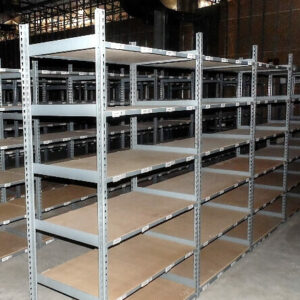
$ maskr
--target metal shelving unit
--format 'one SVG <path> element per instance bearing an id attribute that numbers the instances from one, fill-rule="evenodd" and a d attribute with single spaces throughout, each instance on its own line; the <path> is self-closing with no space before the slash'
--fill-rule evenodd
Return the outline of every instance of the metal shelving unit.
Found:
<path id="1" fill-rule="evenodd" d="M 112 262 L 119 257 L 128 256 L 127 250 L 137 254 L 137 249 L 145 261 L 151 261 L 152 268 L 136 264 L 136 274 L 142 268 L 144 273 L 151 274 L 151 279 L 131 278 L 133 282 L 127 282 L 128 287 L 115 292 L 116 298 L 129 295 L 144 286 L 146 281 L 151 281 L 162 274 L 169 271 L 172 267 L 193 254 L 194 247 L 152 238 L 145 235 L 139 235 L 119 245 L 120 242 L 159 223 L 167 220 L 186 210 L 193 209 L 195 204 L 191 201 L 181 200 L 175 198 L 173 202 L 181 202 L 180 207 L 172 212 L 168 210 L 167 215 L 163 214 L 161 218 L 152 223 L 145 225 L 138 222 L 136 232 L 130 232 L 121 227 L 114 238 L 107 237 L 107 183 L 116 182 L 128 177 L 134 177 L 132 185 L 136 187 L 137 175 L 146 173 L 152 170 L 164 168 L 188 160 L 194 160 L 194 155 L 180 153 L 167 154 L 133 149 L 136 143 L 137 129 L 136 115 L 178 111 L 193 110 L 201 102 L 200 93 L 196 97 L 199 101 L 187 101 L 174 105 L 159 103 L 138 106 L 136 99 L 136 62 L 143 62 L 144 58 L 153 60 L 158 59 L 183 58 L 188 59 L 187 55 L 176 53 L 169 54 L 165 51 L 152 49 L 150 54 L 150 50 L 140 47 L 123 45 L 124 49 L 116 49 L 117 45 L 105 43 L 104 25 L 104 11 L 98 10 L 96 14 L 96 44 L 91 45 L 88 41 L 88 47 L 95 48 L 97 99 L 96 104 L 84 105 L 66 105 L 64 116 L 84 116 L 96 117 L 97 129 L 97 157 L 93 158 L 72 160 L 68 162 L 49 165 L 38 163 L 33 164 L 33 155 L 31 147 L 32 139 L 32 112 L 33 116 L 56 115 L 63 115 L 59 112 L 64 107 L 53 105 L 49 106 L 37 105 L 31 105 L 30 89 L 27 85 L 30 79 L 29 64 L 29 50 L 31 55 L 35 52 L 35 45 L 29 46 L 26 33 L 27 27 L 21 25 L 22 78 L 24 106 L 24 128 L 25 164 L 27 191 L 28 229 L 31 234 L 29 238 L 30 268 L 32 268 L 31 277 L 31 292 L 32 298 L 37 297 L 36 292 L 37 281 L 79 298 L 95 298 L 87 295 L 89 292 L 98 298 L 104 299 L 108 298 L 107 279 L 107 271 L 108 265 L 107 258 L 108 252 Z M 98 214 L 99 223 L 95 228 L 97 234 L 92 235 L 76 232 L 65 226 L 63 231 L 59 230 L 59 235 L 81 241 L 97 247 L 98 249 L 87 254 L 88 259 L 99 260 L 99 274 L 95 279 L 95 285 L 92 290 L 83 292 L 74 288 L 68 288 L 55 279 L 55 269 L 37 277 L 36 272 L 36 258 L 34 254 L 36 249 L 35 230 L 40 229 L 53 233 L 51 222 L 36 220 L 34 204 L 30 199 L 34 194 L 34 176 L 33 172 L 40 175 L 50 175 L 97 183 L 98 208 L 93 211 Z M 129 58 L 134 54 L 130 68 L 131 94 L 131 106 L 124 108 L 106 108 L 105 79 L 105 55 L 113 54 L 116 50 L 119 55 L 126 54 Z M 106 117 L 118 118 L 121 116 L 131 116 L 131 129 L 132 149 L 116 154 L 106 155 Z M 155 251 L 148 252 L 141 250 L 141 246 L 145 249 L 159 249 L 168 253 L 164 262 L 152 255 Z M 198 79 L 201 83 L 201 53 L 198 57 Z M 118 169 L 114 168 L 115 159 L 119 159 Z M 143 192 L 143 197 L 154 199 Z M 97 264 L 93 263 L 88 266 L 93 269 Z M 127 263 L 134 263 L 136 258 L 128 258 L 133 260 Z M 199 125 L 201 120 L 201 114 L 197 119 Z M 203 43 L 198 36 L 199 46 Z M 81 259 L 73 262 L 81 264 Z M 110 280 L 110 288 L 115 282 Z M 81 163 L 90 169 L 82 168 Z M 45 53 L 36 51 L 35 55 Z M 199 205 L 195 208 L 196 212 L 200 209 Z M 99 295 L 97 296 L 97 287 L 99 287 Z M 141 194 L 132 190 L 132 196 L 134 193 Z M 202 158 L 196 155 L 197 160 Z M 200 147 L 200 142 L 195 145 Z M 199 255 L 197 250 L 195 256 Z M 109 250 L 109 246 L 114 246 Z M 64 47 L 69 44 L 65 43 Z"/>

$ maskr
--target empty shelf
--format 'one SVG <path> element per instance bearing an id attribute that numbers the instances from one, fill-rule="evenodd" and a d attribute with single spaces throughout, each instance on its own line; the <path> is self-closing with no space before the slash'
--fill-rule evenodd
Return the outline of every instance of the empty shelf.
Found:
<path id="1" fill-rule="evenodd" d="M 222 195 L 216 198 L 213 202 L 219 204 L 239 207 L 246 208 L 248 207 L 248 185 L 246 186 L 242 186 L 236 189 Z M 280 195 L 279 191 L 270 190 L 266 189 L 256 188 L 254 190 L 254 211 L 257 211 L 264 207 L 268 204 L 276 199 Z"/>
<path id="2" fill-rule="evenodd" d="M 0 112 L 13 111 L 22 111 L 22 106 L 16 106 L 8 105 L 6 106 L 0 106 Z"/>
<path id="3" fill-rule="evenodd" d="M 267 123 L 256 125 L 258 126 L 262 126 L 266 127 L 264 126 L 270 127 L 270 129 L 273 127 L 280 127 L 284 128 L 285 126 L 285 122 L 273 122 L 275 123 L 271 122 L 273 123 Z M 295 123 L 290 123 L 290 131 L 292 132 L 300 130 L 300 122 L 299 124 Z"/>
<path id="4" fill-rule="evenodd" d="M 0 231 L 0 242 L 1 240 L 0 247 L 0 258 L 2 262 L 7 260 L 12 256 L 19 253 L 24 251 L 27 247 L 27 242 L 26 238 L 20 237 L 16 235 L 2 231 Z"/>
<path id="5" fill-rule="evenodd" d="M 200 282 L 201 286 L 205 285 L 211 280 L 215 278 L 218 274 L 229 266 L 243 255 L 247 250 L 247 246 L 218 239 L 206 247 L 202 249 L 201 253 L 200 262 Z M 172 269 L 171 273 L 185 278 L 192 279 L 194 274 L 193 270 L 194 260 L 192 256 L 186 260 Z"/>
<path id="6" fill-rule="evenodd" d="M 212 207 L 207 206 L 203 205 L 201 209 L 201 244 L 204 245 L 213 240 L 242 221 L 247 217 L 247 213 Z M 193 241 L 194 237 L 194 212 L 189 212 L 180 216 L 158 226 L 151 230 L 153 232 L 165 235 L 168 235 L 180 238 L 186 240 Z"/>
<path id="7" fill-rule="evenodd" d="M 8 187 L 12 185 L 17 185 L 15 184 L 23 183 L 25 178 L 24 171 L 23 172 L 19 171 L 16 170 L 18 169 L 13 169 L 13 171 L 0 171 L 0 187 Z"/>
<path id="8" fill-rule="evenodd" d="M 181 300 L 186 299 L 194 293 L 194 289 L 173 281 L 162 278 L 158 278 L 146 286 L 127 298 L 127 299 L 132 300 L 143 300 L 164 299 Z"/>
<path id="9" fill-rule="evenodd" d="M 290 171 L 295 171 L 300 173 L 300 161 L 298 160 L 296 161 L 295 161 L 289 164 L 288 169 Z"/>
<path id="10" fill-rule="evenodd" d="M 184 162 L 187 160 L 192 160 L 193 156 L 186 154 L 167 153 L 163 152 L 136 150 L 127 150 L 108 154 L 108 174 L 107 178 L 108 182 L 114 181 L 118 181 L 127 177 L 148 172 L 152 170 L 170 166 L 174 164 Z M 92 171 L 96 171 L 96 156 L 92 156 L 92 157 L 77 159 L 51 164 L 50 167 L 61 167 L 70 169 L 66 173 L 66 176 L 71 179 L 75 178 L 70 178 L 73 174 L 71 170 L 75 169 L 76 176 L 82 177 L 81 181 L 86 179 L 83 173 L 78 172 L 78 170 Z M 42 166 L 46 169 L 46 164 Z M 47 173 L 42 173 L 45 175 L 50 175 Z M 55 170 L 56 174 L 59 170 Z"/>
<path id="11" fill-rule="evenodd" d="M 49 211 L 55 208 L 61 207 L 62 206 L 66 206 L 79 200 L 84 200 L 90 197 L 95 196 L 97 192 L 95 188 L 91 188 L 83 186 L 75 185 L 65 185 L 67 186 L 58 187 L 53 189 L 47 190 L 42 192 L 42 209 L 45 211 Z M 20 205 L 25 206 L 25 198 L 18 198 L 12 201 L 12 203 Z"/>
<path id="12" fill-rule="evenodd" d="M 228 190 L 235 188 L 242 184 L 246 182 L 247 178 L 246 176 L 232 175 L 220 174 L 210 173 L 203 171 L 202 180 L 202 199 L 207 201 L 214 197 L 223 193 Z M 149 186 L 150 188 L 181 193 L 190 194 L 194 193 L 194 172 L 190 172 L 185 174 L 174 177 Z"/>
<path id="13" fill-rule="evenodd" d="M 228 174 L 230 171 L 247 172 L 249 171 L 249 159 L 245 157 L 237 157 L 209 166 L 209 168 L 217 169 L 228 170 Z M 255 160 L 255 175 L 258 176 L 268 172 L 269 171 L 273 170 L 281 166 L 282 162 L 274 160 L 261 159 L 257 158 Z"/>
<path id="14" fill-rule="evenodd" d="M 253 242 L 255 243 L 259 241 L 263 238 L 274 229 L 281 223 L 281 218 L 267 216 L 259 214 L 256 214 L 253 218 Z M 228 235 L 237 238 L 243 239 L 247 239 L 247 222 L 243 222 L 243 223 L 236 227 L 228 233 Z"/>
<path id="15" fill-rule="evenodd" d="M 21 206 L 17 205 L 8 202 L 6 203 L 0 203 L 0 225 L 5 225 L 11 222 L 19 220 L 24 218 L 26 214 L 25 208 Z"/>
<path id="16" fill-rule="evenodd" d="M 282 147 L 267 147 L 256 151 L 255 155 L 257 157 L 261 156 L 271 158 L 269 159 L 276 158 L 282 158 L 283 161 L 284 157 L 284 148 Z M 289 161 L 291 161 L 300 157 L 300 149 L 289 149 Z"/>
<path id="17" fill-rule="evenodd" d="M 256 140 L 261 140 L 270 138 L 275 137 L 279 135 L 281 135 L 285 132 L 278 130 L 265 130 L 257 129 L 255 133 L 255 136 Z M 234 129 L 232 130 L 228 130 L 220 132 L 222 134 L 227 135 L 225 134 L 236 135 L 250 135 L 250 129 Z"/>
<path id="18" fill-rule="evenodd" d="M 300 140 L 298 139 L 293 139 L 293 137 L 291 137 L 289 141 L 289 146 L 291 146 L 300 147 Z"/>
<path id="19" fill-rule="evenodd" d="M 138 233 L 146 230 L 150 227 L 165 221 L 181 213 L 189 210 L 193 208 L 193 202 L 172 198 L 152 195 L 136 192 L 132 192 L 108 199 L 108 239 L 111 244 L 116 244 L 116 241 L 121 242 L 121 241 Z M 58 225 L 96 235 L 98 234 L 97 204 L 93 204 L 88 206 L 75 210 L 47 219 L 46 222 L 53 224 Z M 57 235 L 63 234 L 62 232 Z"/>
<path id="20" fill-rule="evenodd" d="M 193 251 L 192 247 L 187 246 L 176 243 L 141 235 L 125 242 L 116 247 L 110 249 L 108 253 L 108 289 L 109 299 L 116 299 L 129 294 L 147 280 L 152 279 L 168 270 L 170 266 L 174 265 L 184 259 L 186 255 Z M 84 292 L 98 297 L 98 251 L 94 250 L 44 272 L 43 276 Z"/>
<path id="21" fill-rule="evenodd" d="M 258 184 L 283 188 L 283 173 L 281 172 L 273 172 L 269 174 L 268 174 L 257 179 L 256 179 L 255 183 Z M 288 190 L 289 189 L 291 189 L 296 186 L 300 183 L 300 175 L 290 174 L 288 174 L 287 181 Z"/>
<path id="22" fill-rule="evenodd" d="M 207 136 L 203 137 L 202 144 L 202 154 L 205 155 L 209 155 L 218 152 L 226 150 L 243 145 L 249 143 L 249 140 L 244 138 L 226 138 L 214 137 L 214 134 L 209 135 L 211 136 Z M 176 140 L 171 142 L 160 144 L 160 146 L 172 147 L 189 148 L 194 148 L 195 144 L 195 139 L 193 138 L 188 138 L 190 139 L 186 139 Z"/>
<path id="23" fill-rule="evenodd" d="M 287 208 L 287 216 L 291 216 L 295 213 L 300 210 L 300 195 L 299 198 L 296 198 L 288 195 L 287 198 L 286 206 Z M 265 210 L 277 213 L 281 213 L 282 211 L 282 199 L 280 198 L 272 204 L 268 206 Z"/>

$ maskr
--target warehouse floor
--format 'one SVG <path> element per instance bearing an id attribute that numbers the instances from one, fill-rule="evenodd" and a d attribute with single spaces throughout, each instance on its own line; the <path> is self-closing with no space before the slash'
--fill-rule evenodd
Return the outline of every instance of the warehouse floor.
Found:
<path id="1" fill-rule="evenodd" d="M 211 300 L 229 300 L 241 299 L 245 300 L 249 299 L 296 300 L 300 299 L 300 213 L 296 213 L 287 223 L 280 226 L 271 237 L 257 247 L 253 252 L 248 255 L 227 272 L 201 295 L 200 299 Z M 27 290 L 27 272 L 26 255 L 23 254 L 0 265 L 0 300 L 11 300 L 28 299 Z M 87 250 L 85 248 L 61 241 L 56 241 L 39 251 L 39 265 L 44 270 L 65 260 L 79 255 Z M 43 287 L 39 286 L 39 298 L 45 300 L 60 300 L 69 298 Z"/>

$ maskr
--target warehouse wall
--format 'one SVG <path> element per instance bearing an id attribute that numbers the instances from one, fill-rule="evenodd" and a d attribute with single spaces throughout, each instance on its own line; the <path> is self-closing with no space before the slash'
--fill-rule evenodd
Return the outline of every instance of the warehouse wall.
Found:
<path id="1" fill-rule="evenodd" d="M 295 56 L 295 63 L 300 66 L 300 0 L 224 0 L 221 4 L 221 17 L 219 33 L 219 56 L 242 57 L 249 57 L 251 50 L 251 45 L 255 44 L 259 44 L 259 56 L 260 60 L 269 61 L 274 61 L 282 64 L 287 62 L 287 56 L 289 52 L 293 52 Z"/>

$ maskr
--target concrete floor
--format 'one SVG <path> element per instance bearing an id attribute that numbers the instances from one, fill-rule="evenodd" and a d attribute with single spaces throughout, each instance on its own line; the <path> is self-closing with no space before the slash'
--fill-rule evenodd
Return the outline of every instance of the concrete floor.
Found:
<path id="1" fill-rule="evenodd" d="M 296 213 L 287 223 L 282 225 L 262 244 L 257 247 L 243 259 L 236 264 L 219 279 L 214 283 L 201 295 L 200 299 L 211 300 L 237 300 L 241 299 L 245 300 L 249 299 L 254 300 L 264 299 L 281 300 L 300 300 L 300 213 Z M 21 300 L 29 299 L 27 293 L 27 256 L 24 254 L 10 260 L 0 265 L 0 300 Z M 73 257 L 75 257 L 86 251 L 86 248 L 60 241 L 56 241 L 39 251 L 38 255 L 40 268 L 44 270 Z M 45 300 L 65 300 L 70 298 L 43 287 L 39 285 L 39 298 Z"/>

